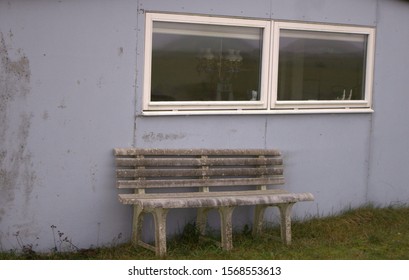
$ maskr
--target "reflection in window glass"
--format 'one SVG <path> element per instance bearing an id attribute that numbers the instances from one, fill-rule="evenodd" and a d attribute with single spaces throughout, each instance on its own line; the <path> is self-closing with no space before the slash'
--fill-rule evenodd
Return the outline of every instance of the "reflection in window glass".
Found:
<path id="1" fill-rule="evenodd" d="M 183 23 L 153 22 L 152 49 L 151 96 L 151 101 L 227 101 L 260 100 L 261 53 L 262 45 L 262 29 L 258 28 L 214 25 Z"/>
<path id="2" fill-rule="evenodd" d="M 365 99 L 364 93 L 365 91 L 365 72 L 367 35 L 359 34 L 349 34 L 330 32 L 325 32 L 290 30 L 280 30 L 279 62 L 278 81 L 278 100 L 285 101 L 316 100 L 361 100 Z"/>

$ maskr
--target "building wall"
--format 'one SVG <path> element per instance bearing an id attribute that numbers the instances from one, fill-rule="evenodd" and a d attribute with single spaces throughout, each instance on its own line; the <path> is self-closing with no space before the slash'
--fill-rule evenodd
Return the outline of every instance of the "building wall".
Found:
<path id="1" fill-rule="evenodd" d="M 70 250 L 70 242 L 60 242 L 58 231 L 79 247 L 107 245 L 130 240 L 131 209 L 117 202 L 114 175 L 113 148 L 130 146 L 168 148 L 278 148 L 284 152 L 287 189 L 301 192 L 308 191 L 315 195 L 315 201 L 296 205 L 294 215 L 301 218 L 334 213 L 372 201 L 383 204 L 408 201 L 407 180 L 408 151 L 404 139 L 409 133 L 405 120 L 405 106 L 409 101 L 405 93 L 405 80 L 409 59 L 406 49 L 409 39 L 406 23 L 409 3 L 397 0 L 361 1 L 315 0 L 195 1 L 185 0 L 104 0 L 95 5 L 94 1 L 0 0 L 0 246 L 0 250 L 19 249 L 18 240 L 33 245 L 33 249 L 46 251 L 56 246 Z M 364 25 L 377 27 L 377 43 L 375 63 L 374 113 L 358 114 L 169 116 L 165 117 L 141 116 L 144 51 L 144 15 L 146 11 L 189 13 Z M 185 210 L 173 210 L 169 217 L 169 233 L 179 232 L 193 216 Z M 241 225 L 251 220 L 251 209 L 243 208 L 235 213 L 236 224 Z M 153 226 L 148 218 L 146 236 Z M 273 219 L 276 213 L 272 210 L 267 216 Z M 216 225 L 218 219 L 214 216 L 211 223 Z"/>
<path id="2" fill-rule="evenodd" d="M 409 30 L 403 27 L 408 23 L 409 1 L 380 1 L 377 24 L 378 37 L 375 76 L 375 91 L 374 96 L 375 110 L 371 132 L 370 168 L 368 190 L 368 200 L 384 205 L 409 202 L 409 148 L 408 144 L 409 130 L 408 122 L 409 118 L 408 108 L 409 104 L 409 89 L 407 81 L 409 70 L 409 54 L 406 47 L 409 43 Z"/>
<path id="3" fill-rule="evenodd" d="M 99 1 L 98 5 L 93 1 L 32 1 L 28 0 L 6 1 L 0 2 L 0 96 L 1 102 L 0 125 L 1 129 L 0 140 L 0 249 L 20 248 L 17 242 L 18 237 L 25 244 L 32 244 L 34 250 L 49 250 L 55 246 L 54 238 L 60 248 L 58 230 L 80 247 L 89 247 L 111 242 L 122 232 L 128 237 L 130 214 L 127 208 L 119 204 L 116 198 L 117 192 L 114 186 L 113 147 L 133 145 L 136 59 L 137 2 L 133 1 Z M 64 248 L 70 247 L 68 242 L 61 242 Z"/>

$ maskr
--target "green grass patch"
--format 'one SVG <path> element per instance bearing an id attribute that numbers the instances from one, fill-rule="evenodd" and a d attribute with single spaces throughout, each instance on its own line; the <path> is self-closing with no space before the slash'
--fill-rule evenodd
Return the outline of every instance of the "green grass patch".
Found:
<path id="1" fill-rule="evenodd" d="M 192 225 L 188 225 L 182 234 L 168 242 L 168 254 L 165 259 L 231 259 L 235 260 L 244 259 L 318 260 L 391 259 L 409 259 L 409 207 L 398 207 L 378 208 L 370 206 L 360 208 L 346 211 L 338 216 L 322 218 L 313 218 L 306 221 L 293 221 L 292 230 L 292 245 L 286 246 L 281 243 L 279 230 L 278 226 L 267 229 L 261 237 L 252 237 L 248 228 L 244 228 L 241 233 L 234 234 L 234 250 L 227 252 L 222 250 L 211 241 L 199 240 L 199 236 Z M 0 259 L 43 259 L 47 260 L 68 259 L 124 260 L 129 259 L 157 259 L 154 253 L 139 247 L 135 249 L 130 243 L 119 245 L 119 246 L 80 250 L 71 253 L 53 252 L 40 254 L 33 251 L 21 252 L 6 252 L 0 253 Z"/>

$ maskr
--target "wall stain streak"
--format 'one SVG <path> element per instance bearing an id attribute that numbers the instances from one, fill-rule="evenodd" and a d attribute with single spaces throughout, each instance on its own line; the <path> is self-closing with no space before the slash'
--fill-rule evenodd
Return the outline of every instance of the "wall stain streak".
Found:
<path id="1" fill-rule="evenodd" d="M 33 169 L 32 156 L 27 147 L 32 118 L 34 114 L 25 112 L 20 105 L 24 103 L 27 96 L 30 92 L 30 82 L 31 74 L 29 60 L 20 48 L 16 50 L 6 44 L 6 39 L 0 31 L 0 223 L 7 211 L 6 205 L 14 200 L 17 190 L 23 191 L 25 201 L 27 205 L 34 187 L 36 175 Z M 8 42 L 12 41 L 11 31 L 8 35 Z M 13 50 L 13 57 L 10 56 L 10 50 Z"/>
<path id="2" fill-rule="evenodd" d="M 163 133 L 157 133 L 151 132 L 149 133 L 145 133 L 142 137 L 142 138 L 144 141 L 149 143 L 158 142 L 169 140 L 177 140 L 185 138 L 186 136 L 185 134 L 181 134 L 171 133 L 167 134 Z"/>

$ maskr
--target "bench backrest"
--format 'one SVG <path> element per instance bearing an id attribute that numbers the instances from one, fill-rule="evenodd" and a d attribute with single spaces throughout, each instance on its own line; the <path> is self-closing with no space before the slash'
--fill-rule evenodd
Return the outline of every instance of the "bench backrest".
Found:
<path id="1" fill-rule="evenodd" d="M 190 188 L 194 187 L 201 191 L 209 191 L 221 187 L 233 187 L 252 186 L 258 189 L 265 189 L 267 185 L 277 185 L 284 184 L 283 170 L 281 153 L 276 150 L 252 149 L 153 149 L 119 148 L 114 150 L 117 169 L 116 168 L 117 188 L 132 188 L 143 194 L 146 189 Z"/>

